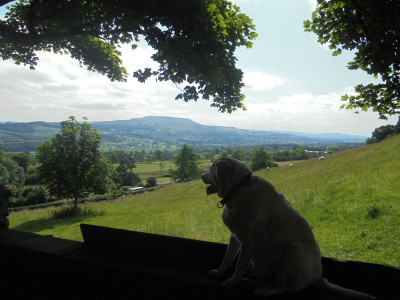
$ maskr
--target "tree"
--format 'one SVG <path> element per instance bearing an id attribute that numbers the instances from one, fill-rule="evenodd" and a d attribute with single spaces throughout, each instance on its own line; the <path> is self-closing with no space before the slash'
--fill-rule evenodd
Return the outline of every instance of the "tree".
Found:
<path id="1" fill-rule="evenodd" d="M 141 35 L 156 52 L 151 58 L 159 64 L 158 70 L 147 69 L 135 71 L 133 75 L 141 82 L 153 76 L 160 81 L 169 80 L 184 87 L 176 97 L 185 101 L 193 100 L 197 101 L 200 97 L 213 100 L 212 106 L 223 112 L 231 112 L 239 108 L 245 109 L 243 102 L 244 96 L 241 92 L 243 72 L 235 66 L 237 60 L 234 54 L 237 47 L 241 46 L 252 47 L 252 40 L 256 38 L 255 27 L 248 16 L 240 12 L 239 7 L 226 0 L 151 0 L 117 0 L 113 1 L 101 0 L 76 1 L 56 0 L 20 0 L 9 7 L 4 19 L 0 21 L 0 57 L 4 59 L 12 59 L 15 63 L 27 65 L 33 70 L 37 64 L 38 58 L 35 53 L 42 50 L 68 54 L 90 70 L 105 75 L 113 81 L 126 81 L 128 74 L 122 63 L 118 49 L 118 44 L 131 43 L 133 50 Z M 0 7 L 13 1 L 11 0 L 0 0 Z"/>
<path id="2" fill-rule="evenodd" d="M 68 120 L 60 122 L 61 126 L 61 133 L 56 134 L 52 139 L 38 146 L 37 158 L 39 162 L 39 174 L 42 181 L 52 195 L 62 198 L 74 198 L 74 208 L 77 209 L 78 199 L 85 193 L 94 191 L 107 185 L 108 181 L 108 176 L 112 167 L 99 149 L 101 138 L 100 134 L 95 130 L 86 122 L 80 123 L 76 121 L 74 117 L 69 117 Z"/>
<path id="3" fill-rule="evenodd" d="M 6 156 L 4 152 L 0 150 L 0 228 L 4 228 L 8 229 L 9 225 L 9 222 L 7 218 L 8 214 L 8 208 L 10 199 L 17 194 L 17 185 L 23 183 L 25 178 L 23 168 L 19 167 L 17 163 L 10 158 Z"/>
<path id="4" fill-rule="evenodd" d="M 374 138 L 376 142 L 378 142 L 382 141 L 387 137 L 394 134 L 395 126 L 393 125 L 383 125 L 385 126 L 381 126 L 375 129 L 372 134 L 372 138 Z"/>
<path id="5" fill-rule="evenodd" d="M 129 153 L 122 151 L 118 151 L 118 155 L 119 165 L 115 170 L 118 175 L 114 179 L 115 182 L 124 186 L 132 186 L 136 185 L 141 182 L 141 178 L 136 174 L 133 172 L 133 168 L 136 168 L 135 161 L 135 155 L 131 150 Z"/>
<path id="6" fill-rule="evenodd" d="M 184 144 L 176 158 L 175 164 L 177 168 L 172 171 L 171 177 L 175 180 L 179 179 L 181 181 L 188 181 L 194 179 L 200 178 L 201 174 L 201 170 L 199 169 L 197 159 L 197 155 L 192 148 L 185 144 Z"/>
<path id="7" fill-rule="evenodd" d="M 366 112 L 370 107 L 379 113 L 380 118 L 387 119 L 387 115 L 400 114 L 400 6 L 400 2 L 396 0 L 370 0 L 366 1 L 360 0 L 318 0 L 318 5 L 312 16 L 312 20 L 305 20 L 304 25 L 305 30 L 317 34 L 320 44 L 327 44 L 335 56 L 340 54 L 343 49 L 356 51 L 353 60 L 348 63 L 348 69 L 353 70 L 360 69 L 378 78 L 379 75 L 382 83 L 365 85 L 360 84 L 355 87 L 356 95 L 343 95 L 341 100 L 348 101 L 347 105 L 341 106 L 348 109 L 359 108 Z"/>
<path id="8" fill-rule="evenodd" d="M 245 156 L 245 152 L 242 149 L 239 148 L 235 149 L 232 153 L 232 158 L 234 158 L 238 160 L 243 160 L 244 156 Z"/>
<path id="9" fill-rule="evenodd" d="M 400 116 L 399 119 L 397 123 L 394 127 L 394 133 L 395 135 L 400 134 Z"/>
<path id="10" fill-rule="evenodd" d="M 366 144 L 370 144 L 375 143 L 382 141 L 389 136 L 394 135 L 400 134 L 400 117 L 399 120 L 396 125 L 384 125 L 377 128 L 372 132 L 372 137 L 367 139 Z"/>
<path id="11" fill-rule="evenodd" d="M 259 148 L 252 153 L 251 162 L 250 166 L 253 171 L 256 171 L 267 167 L 271 167 L 272 165 L 272 161 L 270 156 L 263 148 Z"/>
<path id="12" fill-rule="evenodd" d="M 12 154 L 11 157 L 19 166 L 23 168 L 23 169 L 26 174 L 28 170 L 28 166 L 32 164 L 34 162 L 34 158 L 28 153 L 30 152 L 23 152 L 25 153 L 20 153 Z"/>

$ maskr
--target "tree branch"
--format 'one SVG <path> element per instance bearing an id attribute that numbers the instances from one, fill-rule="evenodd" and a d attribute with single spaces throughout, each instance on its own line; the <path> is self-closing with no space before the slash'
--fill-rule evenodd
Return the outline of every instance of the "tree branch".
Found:
<path id="1" fill-rule="evenodd" d="M 371 37 L 362 17 L 362 13 L 363 9 L 360 5 L 357 0 L 353 0 L 354 5 L 356 10 L 356 16 L 365 34 L 367 39 L 370 41 L 372 41 L 372 37 Z"/>
<path id="2" fill-rule="evenodd" d="M 0 7 L 12 2 L 14 1 L 12 0 L 0 0 Z"/>
<path id="3" fill-rule="evenodd" d="M 142 29 L 138 28 L 127 28 L 111 30 L 106 31 L 90 30 L 87 31 L 83 30 L 85 26 L 78 27 L 66 32 L 62 32 L 39 34 L 33 33 L 31 32 L 27 33 L 17 32 L 12 28 L 6 25 L 0 24 L 0 36 L 5 38 L 10 41 L 25 45 L 31 45 L 36 44 L 49 39 L 58 40 L 81 35 L 92 36 L 99 38 L 105 35 L 111 35 L 120 34 L 125 32 L 129 32 L 133 33 L 137 35 L 146 33 Z"/>
<path id="4" fill-rule="evenodd" d="M 38 0 L 33 0 L 30 4 L 28 10 L 28 22 L 27 26 L 30 34 L 31 34 L 34 36 L 38 35 L 37 34 L 35 27 L 35 12 L 34 12 L 37 1 Z"/>

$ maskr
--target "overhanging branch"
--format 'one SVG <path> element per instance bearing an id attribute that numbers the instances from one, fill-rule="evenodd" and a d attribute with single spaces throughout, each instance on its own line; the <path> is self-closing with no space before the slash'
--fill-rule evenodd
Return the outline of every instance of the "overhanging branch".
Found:
<path id="1" fill-rule="evenodd" d="M 12 2 L 14 1 L 12 0 L 0 0 L 0 7 Z"/>

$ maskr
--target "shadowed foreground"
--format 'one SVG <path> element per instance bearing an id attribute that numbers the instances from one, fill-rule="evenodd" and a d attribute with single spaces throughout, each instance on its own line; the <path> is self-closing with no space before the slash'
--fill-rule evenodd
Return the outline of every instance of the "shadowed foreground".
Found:
<path id="1" fill-rule="evenodd" d="M 252 299 L 252 289 L 244 283 L 231 289 L 221 287 L 222 280 L 217 280 L 206 276 L 209 270 L 218 266 L 224 255 L 226 245 L 222 244 L 115 229 L 90 225 L 80 224 L 85 243 L 44 236 L 13 230 L 0 230 L 0 272 L 7 277 L 1 281 L 1 299 L 72 299 L 87 299 L 100 298 L 122 299 L 129 298 L 154 299 L 172 297 L 187 297 L 191 299 Z M 374 295 L 386 300 L 399 299 L 400 291 L 400 269 L 387 266 L 323 258 L 324 276 L 333 283 Z M 347 299 L 327 294 L 316 288 L 310 287 L 298 293 L 278 295 L 269 299 Z"/>

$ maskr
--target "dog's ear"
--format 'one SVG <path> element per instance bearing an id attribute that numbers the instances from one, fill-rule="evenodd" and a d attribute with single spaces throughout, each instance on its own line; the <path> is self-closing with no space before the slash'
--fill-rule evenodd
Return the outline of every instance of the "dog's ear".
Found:
<path id="1" fill-rule="evenodd" d="M 218 182 L 222 182 L 227 175 L 233 172 L 234 168 L 234 167 L 230 161 L 222 158 L 216 162 L 216 180 L 217 178 Z"/>

